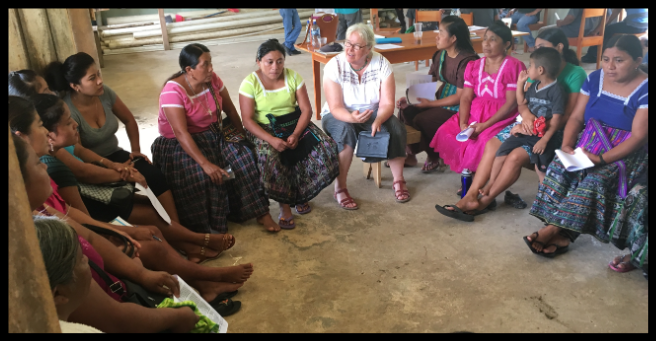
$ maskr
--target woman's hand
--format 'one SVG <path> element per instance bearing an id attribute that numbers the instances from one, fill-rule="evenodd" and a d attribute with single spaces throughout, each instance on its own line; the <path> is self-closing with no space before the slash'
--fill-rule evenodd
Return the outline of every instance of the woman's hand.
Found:
<path id="1" fill-rule="evenodd" d="M 528 135 L 525 133 L 524 126 L 523 128 L 522 124 L 516 124 L 511 128 L 510 133 L 513 136 L 517 136 L 521 134 L 524 135 Z"/>
<path id="2" fill-rule="evenodd" d="M 148 163 L 152 164 L 152 163 L 147 156 L 139 152 L 132 152 L 130 155 L 130 160 L 134 160 L 135 158 L 140 157 L 147 161 Z"/>
<path id="3" fill-rule="evenodd" d="M 130 230 L 130 236 L 135 239 L 138 240 L 146 241 L 150 241 L 154 240 L 153 236 L 154 236 L 153 232 L 149 228 L 141 226 L 135 226 L 134 228 Z"/>
<path id="4" fill-rule="evenodd" d="M 171 332 L 176 333 L 189 333 L 193 329 L 200 318 L 198 315 L 196 315 L 192 308 L 187 306 L 176 308 L 166 308 L 169 309 L 175 309 L 179 316 L 175 319 L 176 325 L 170 328 Z"/>
<path id="5" fill-rule="evenodd" d="M 299 139 L 297 135 L 295 134 L 293 134 L 289 136 L 286 141 L 287 144 L 290 149 L 294 149 L 297 147 Z"/>
<path id="6" fill-rule="evenodd" d="M 601 158 L 597 155 L 591 153 L 584 148 L 583 147 L 581 148 L 583 152 L 593 163 L 593 164 L 597 165 L 601 164 Z"/>
<path id="7" fill-rule="evenodd" d="M 113 162 L 106 159 L 103 163 L 108 169 L 111 169 L 119 173 L 123 181 L 126 181 L 130 175 L 131 170 L 133 167 L 132 163 L 131 165 L 131 160 L 128 160 L 123 163 Z"/>
<path id="8" fill-rule="evenodd" d="M 396 107 L 399 109 L 404 109 L 409 106 L 408 102 L 406 97 L 401 97 L 396 103 Z"/>
<path id="9" fill-rule="evenodd" d="M 368 121 L 371 116 L 373 112 L 374 111 L 369 109 L 360 113 L 359 110 L 356 110 L 351 113 L 351 117 L 355 120 L 351 123 L 364 123 Z"/>
<path id="10" fill-rule="evenodd" d="M 420 108 L 427 108 L 429 105 L 431 101 L 431 100 L 424 98 L 419 98 L 418 96 L 417 101 L 418 99 L 419 103 L 415 105 Z"/>
<path id="11" fill-rule="evenodd" d="M 273 148 L 279 152 L 282 152 L 288 148 L 290 148 L 290 146 L 288 142 L 282 139 L 278 138 L 274 138 L 273 141 L 270 142 L 270 144 Z"/>
<path id="12" fill-rule="evenodd" d="M 215 184 L 219 184 L 219 185 L 223 184 L 223 176 L 228 177 L 229 175 L 226 171 L 216 165 L 212 164 L 211 162 L 207 162 L 207 164 L 201 166 L 204 172 L 210 177 L 211 181 Z"/>
<path id="13" fill-rule="evenodd" d="M 167 272 L 161 271 L 151 271 L 144 268 L 144 270 L 141 274 L 138 284 L 142 285 L 145 289 L 171 297 L 173 295 L 178 298 L 180 294 L 180 288 L 178 280 Z"/>
<path id="14" fill-rule="evenodd" d="M 561 146 L 561 151 L 562 151 L 568 154 L 573 155 L 575 154 L 573 147 L 569 146 Z"/>
<path id="15" fill-rule="evenodd" d="M 507 18 L 510 17 L 515 13 L 516 9 L 511 9 L 507 14 L 506 16 Z"/>
<path id="16" fill-rule="evenodd" d="M 372 130 L 372 135 L 370 136 L 374 137 L 376 133 L 376 132 L 380 132 L 380 128 L 382 124 L 383 123 L 379 122 L 376 118 L 372 124 L 371 128 Z"/>
<path id="17" fill-rule="evenodd" d="M 470 139 L 471 139 L 475 138 L 487 128 L 487 126 L 483 123 L 482 123 L 477 122 L 469 126 L 475 129 L 474 130 L 474 131 L 470 137 Z"/>
<path id="18" fill-rule="evenodd" d="M 144 188 L 148 188 L 147 182 L 143 176 L 137 169 L 133 168 L 129 168 L 130 172 L 130 174 L 128 178 L 127 179 L 128 182 L 133 182 L 141 184 Z"/>
<path id="19" fill-rule="evenodd" d="M 531 115 L 528 117 L 522 117 L 522 120 L 521 125 L 523 130 L 523 134 L 532 136 L 533 135 L 534 122 L 536 118 L 535 116 Z"/>

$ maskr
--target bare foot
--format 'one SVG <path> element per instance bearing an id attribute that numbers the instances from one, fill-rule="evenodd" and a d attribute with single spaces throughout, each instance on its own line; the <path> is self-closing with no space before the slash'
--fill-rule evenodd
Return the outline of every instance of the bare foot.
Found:
<path id="1" fill-rule="evenodd" d="M 464 212 L 469 212 L 476 211 L 479 207 L 480 205 L 478 200 L 474 199 L 473 199 L 466 195 L 466 196 L 456 203 L 456 206 L 462 210 Z M 453 208 L 449 207 L 445 208 L 448 210 L 454 210 Z"/>
<path id="2" fill-rule="evenodd" d="M 548 253 L 552 253 L 556 251 L 557 247 L 564 247 L 570 244 L 570 242 L 568 238 L 564 237 L 557 233 L 544 245 L 548 245 L 541 251 L 546 254 Z"/>
<path id="3" fill-rule="evenodd" d="M 631 254 L 628 254 L 624 256 L 619 256 L 615 257 L 613 261 L 611 261 L 611 264 L 616 268 L 620 270 L 622 270 L 622 272 L 630 271 L 636 269 L 636 267 L 630 262 L 631 260 Z"/>
<path id="4" fill-rule="evenodd" d="M 231 292 L 237 290 L 245 284 L 243 283 L 234 283 L 220 282 L 202 281 L 198 281 L 192 284 L 198 290 L 205 301 L 210 302 L 214 300 L 217 296 L 224 293 Z"/>
<path id="5" fill-rule="evenodd" d="M 534 237 L 534 233 L 527 237 L 527 239 L 532 242 L 532 246 L 537 252 L 541 252 L 545 246 L 561 229 L 557 227 L 552 225 L 547 225 L 538 231 L 538 235 L 539 235 L 537 239 L 533 239 Z"/>
<path id="6" fill-rule="evenodd" d="M 242 264 L 234 266 L 225 267 L 217 268 L 222 273 L 218 279 L 217 277 L 217 282 L 240 283 L 244 282 L 250 277 L 253 272 L 253 267 L 251 263 L 246 264 Z"/>
<path id="7" fill-rule="evenodd" d="M 272 232 L 279 232 L 281 229 L 279 225 L 274 221 L 269 213 L 257 218 L 257 222 L 265 227 L 267 231 Z"/>
<path id="8" fill-rule="evenodd" d="M 492 183 L 490 182 L 488 182 L 483 188 L 479 190 L 479 194 L 485 196 L 489 195 L 489 193 Z"/>
<path id="9" fill-rule="evenodd" d="M 209 248 L 214 250 L 220 252 L 230 249 L 235 243 L 235 237 L 230 234 L 210 234 L 210 240 L 208 246 Z"/>

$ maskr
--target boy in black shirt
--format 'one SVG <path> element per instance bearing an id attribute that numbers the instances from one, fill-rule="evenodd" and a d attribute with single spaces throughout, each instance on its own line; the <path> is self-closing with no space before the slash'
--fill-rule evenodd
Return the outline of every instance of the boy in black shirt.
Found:
<path id="1" fill-rule="evenodd" d="M 544 178 L 547 167 L 554 157 L 555 149 L 559 147 L 558 143 L 563 138 L 552 138 L 557 134 L 562 134 L 561 120 L 565 107 L 565 92 L 555 79 L 560 69 L 561 57 L 559 52 L 552 48 L 541 48 L 534 51 L 530 57 L 530 65 L 527 71 L 520 73 L 517 85 L 517 93 L 518 109 L 522 118 L 522 123 L 525 132 L 530 132 L 530 135 L 516 134 L 510 137 L 502 144 L 497 152 L 495 162 L 501 162 L 512 150 L 526 146 L 531 147 L 530 160 L 535 165 L 541 184 Z M 544 133 L 538 133 L 534 127 L 534 120 L 544 117 L 546 127 Z M 524 93 L 525 84 L 529 77 L 534 81 Z"/>

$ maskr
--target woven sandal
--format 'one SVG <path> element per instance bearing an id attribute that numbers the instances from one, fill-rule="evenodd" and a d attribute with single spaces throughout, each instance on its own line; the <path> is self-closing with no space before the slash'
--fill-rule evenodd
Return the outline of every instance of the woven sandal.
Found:
<path id="1" fill-rule="evenodd" d="M 334 197 L 340 206 L 342 208 L 346 210 L 356 210 L 359 208 L 351 196 L 346 188 L 339 190 L 334 193 Z M 337 200 L 337 194 L 340 194 L 338 193 L 343 193 L 347 196 L 346 197 L 340 201 Z M 351 207 L 345 206 L 349 204 L 356 204 L 356 206 L 355 207 Z"/>
<path id="2" fill-rule="evenodd" d="M 394 190 L 395 199 L 397 203 L 404 203 L 410 201 L 411 199 L 409 191 L 406 189 L 402 189 L 400 190 Z M 393 188 L 397 183 L 401 183 L 406 184 L 406 180 L 399 180 L 394 182 L 393 183 Z M 408 197 L 407 198 L 402 200 L 398 197 L 402 195 L 406 195 Z"/>

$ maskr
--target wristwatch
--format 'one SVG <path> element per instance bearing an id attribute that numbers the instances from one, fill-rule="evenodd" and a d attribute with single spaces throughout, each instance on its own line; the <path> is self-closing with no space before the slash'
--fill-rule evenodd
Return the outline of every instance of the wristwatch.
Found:
<path id="1" fill-rule="evenodd" d="M 605 165 L 607 164 L 603 158 L 603 152 L 599 154 L 600 161 L 600 165 Z"/>

